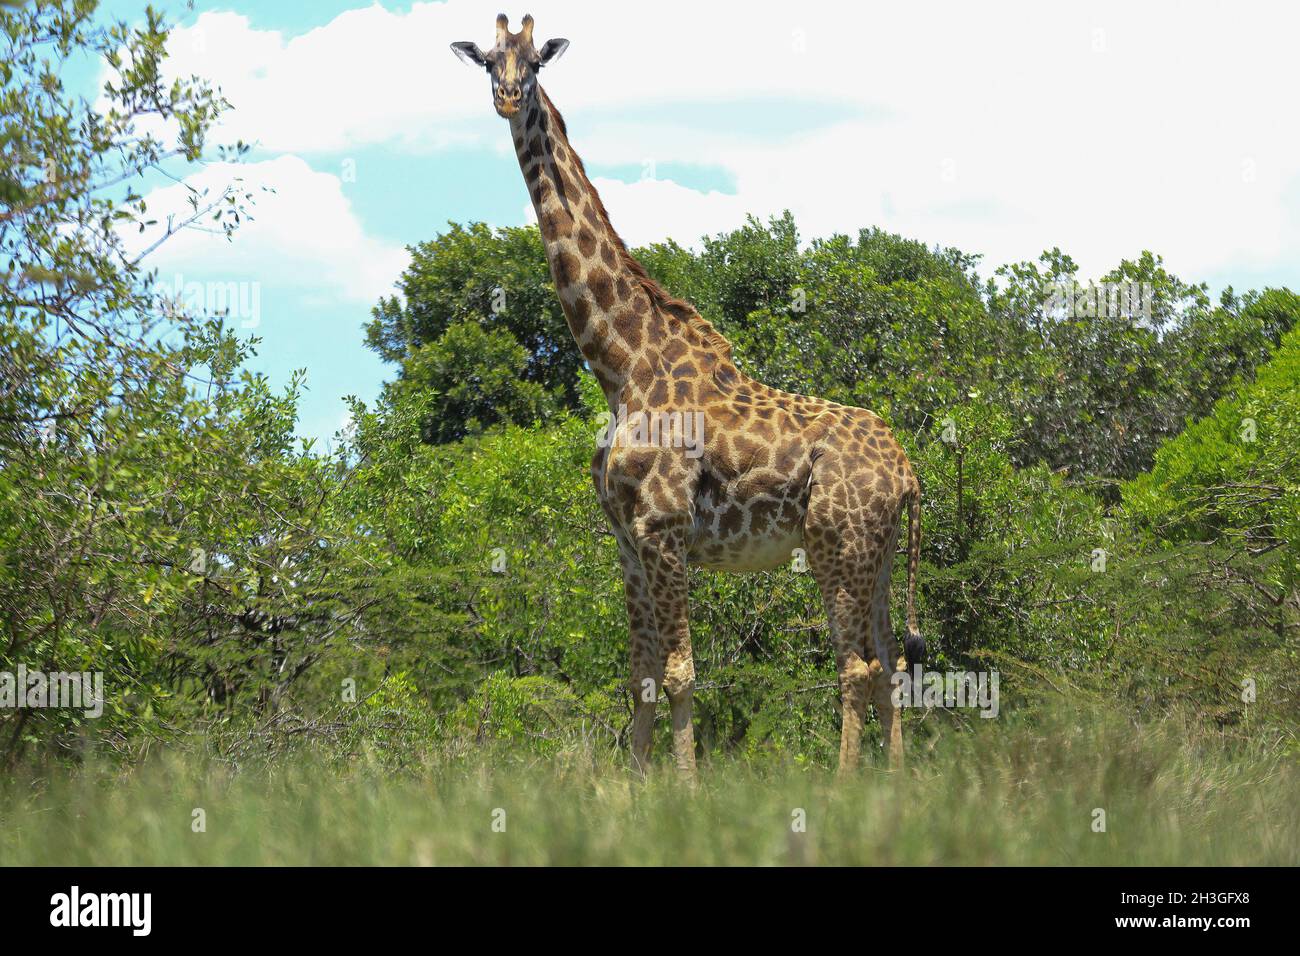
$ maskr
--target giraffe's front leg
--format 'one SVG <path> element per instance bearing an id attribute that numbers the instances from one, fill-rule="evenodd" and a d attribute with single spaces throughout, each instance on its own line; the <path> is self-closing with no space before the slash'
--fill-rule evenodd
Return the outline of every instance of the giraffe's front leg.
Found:
<path id="1" fill-rule="evenodd" d="M 689 629 L 686 547 L 689 518 L 659 516 L 639 523 L 637 549 L 645 573 L 656 620 L 664 690 L 668 697 L 671 710 L 674 758 L 679 771 L 692 782 L 695 774 L 695 753 L 692 722 L 692 703 L 694 687 L 694 668 Z"/>
<path id="2" fill-rule="evenodd" d="M 616 531 L 624 583 L 625 601 L 629 625 L 630 680 L 629 687 L 633 699 L 632 758 L 634 770 L 643 775 L 648 772 L 658 692 L 663 682 L 663 665 L 660 654 L 654 607 L 641 561 L 635 547 L 624 533 Z"/>

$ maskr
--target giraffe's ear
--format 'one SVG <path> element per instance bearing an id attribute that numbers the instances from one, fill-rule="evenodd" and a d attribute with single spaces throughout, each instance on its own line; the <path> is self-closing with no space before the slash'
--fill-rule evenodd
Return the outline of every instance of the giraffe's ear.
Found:
<path id="1" fill-rule="evenodd" d="M 452 51 L 466 63 L 486 68 L 489 64 L 486 57 L 477 44 L 470 41 L 459 41 L 451 44 Z"/>
<path id="2" fill-rule="evenodd" d="M 543 66 L 560 57 L 567 48 L 569 44 L 568 39 L 556 38 L 547 41 L 540 52 L 539 57 L 539 66 Z"/>

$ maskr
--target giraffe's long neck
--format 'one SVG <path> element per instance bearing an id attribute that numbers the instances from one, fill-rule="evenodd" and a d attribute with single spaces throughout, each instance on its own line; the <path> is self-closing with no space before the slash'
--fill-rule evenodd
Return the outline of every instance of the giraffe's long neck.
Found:
<path id="1" fill-rule="evenodd" d="M 568 140 L 562 118 L 539 86 L 536 101 L 511 119 L 511 131 L 525 182 L 531 196 L 556 288 L 572 334 L 608 398 L 612 399 L 629 379 L 647 336 L 645 318 L 650 309 L 649 299 L 619 237 L 614 233 L 595 190 Z"/>

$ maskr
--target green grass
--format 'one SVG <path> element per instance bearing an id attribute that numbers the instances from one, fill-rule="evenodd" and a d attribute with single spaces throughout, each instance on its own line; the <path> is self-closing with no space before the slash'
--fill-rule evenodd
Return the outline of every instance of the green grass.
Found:
<path id="1" fill-rule="evenodd" d="M 1170 722 L 1141 728 L 1117 720 L 1060 716 L 1044 722 L 974 721 L 975 729 L 914 734 L 909 768 L 889 775 L 876 762 L 840 785 L 826 769 L 716 759 L 702 764 L 700 786 L 693 792 L 676 783 L 666 765 L 645 784 L 630 778 L 618 755 L 571 750 L 545 759 L 497 749 L 427 762 L 421 769 L 393 771 L 374 758 L 337 763 L 304 755 L 236 772 L 206 759 L 171 753 L 129 770 L 101 766 L 22 776 L 0 786 L 0 864 L 124 865 L 129 864 L 831 864 L 1292 865 L 1300 861 L 1300 779 L 1291 740 L 1232 742 Z M 191 831 L 193 809 L 206 810 L 206 832 Z M 1094 808 L 1106 812 L 1106 833 L 1093 832 Z M 806 833 L 791 830 L 797 808 L 806 812 Z M 493 832 L 494 810 L 505 810 L 505 832 Z"/>

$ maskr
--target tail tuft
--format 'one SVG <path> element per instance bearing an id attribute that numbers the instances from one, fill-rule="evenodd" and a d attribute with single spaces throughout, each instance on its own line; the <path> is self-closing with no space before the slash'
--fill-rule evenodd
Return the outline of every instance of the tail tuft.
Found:
<path id="1" fill-rule="evenodd" d="M 926 655 L 926 640 L 920 633 L 908 633 L 904 640 L 904 655 L 909 670 L 923 669 Z"/>

